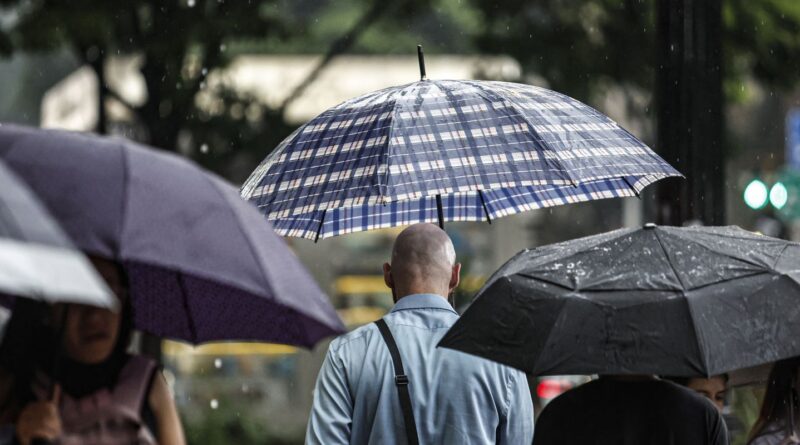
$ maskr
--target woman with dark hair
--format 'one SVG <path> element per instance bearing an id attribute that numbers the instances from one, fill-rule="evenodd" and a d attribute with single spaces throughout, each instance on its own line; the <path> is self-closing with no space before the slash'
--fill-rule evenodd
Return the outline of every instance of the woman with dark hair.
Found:
<path id="1" fill-rule="evenodd" d="M 92 262 L 119 299 L 121 308 L 119 312 L 88 306 L 69 304 L 58 304 L 52 307 L 22 299 L 17 301 L 0 348 L 0 426 L 0 444 L 13 443 L 28 445 L 39 439 L 64 445 L 82 444 L 91 445 L 140 444 L 181 445 L 185 443 L 177 411 L 166 383 L 153 360 L 126 353 L 132 330 L 132 316 L 124 272 L 116 263 L 92 257 Z"/>
<path id="2" fill-rule="evenodd" d="M 667 379 L 690 389 L 703 396 L 713 403 L 718 410 L 722 412 L 724 407 L 727 390 L 728 374 L 719 374 L 708 378 L 700 377 L 669 377 Z"/>
<path id="3" fill-rule="evenodd" d="M 800 438 L 797 425 L 800 414 L 800 399 L 797 394 L 800 387 L 800 356 L 776 362 L 770 374 L 768 384 L 759 416 L 751 431 L 748 443 L 750 445 L 769 445 L 800 444 Z"/>

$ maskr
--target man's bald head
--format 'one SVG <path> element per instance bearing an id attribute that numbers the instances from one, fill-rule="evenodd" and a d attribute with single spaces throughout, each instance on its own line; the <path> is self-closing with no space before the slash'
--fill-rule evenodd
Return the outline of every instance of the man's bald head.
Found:
<path id="1" fill-rule="evenodd" d="M 395 290 L 396 298 L 401 298 L 406 295 L 416 293 L 434 293 L 445 296 L 457 285 L 460 266 L 456 264 L 455 251 L 451 240 L 443 230 L 432 224 L 423 223 L 413 225 L 404 230 L 397 238 L 394 244 L 391 260 L 391 264 L 384 265 L 387 284 Z"/>

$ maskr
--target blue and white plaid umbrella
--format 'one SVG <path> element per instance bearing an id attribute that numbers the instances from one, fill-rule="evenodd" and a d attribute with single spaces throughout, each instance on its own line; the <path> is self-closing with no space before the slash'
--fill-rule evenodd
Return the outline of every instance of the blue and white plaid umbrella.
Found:
<path id="1" fill-rule="evenodd" d="M 513 83 L 484 81 L 423 80 L 359 96 L 325 111 L 295 131 L 264 160 L 242 187 L 242 196 L 257 205 L 272 223 L 275 231 L 285 236 L 319 239 L 359 231 L 424 222 L 491 220 L 523 211 L 589 200 L 637 195 L 647 184 L 680 174 L 633 135 L 596 110 L 572 98 L 543 88 Z"/>

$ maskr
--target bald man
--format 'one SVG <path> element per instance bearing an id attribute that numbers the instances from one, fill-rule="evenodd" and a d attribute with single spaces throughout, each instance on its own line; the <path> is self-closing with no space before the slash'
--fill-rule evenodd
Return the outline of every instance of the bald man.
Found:
<path id="1" fill-rule="evenodd" d="M 417 224 L 404 230 L 395 241 L 391 262 L 383 265 L 384 278 L 394 297 L 395 306 L 382 320 L 355 330 L 334 340 L 331 344 L 317 380 L 306 439 L 306 444 L 530 444 L 533 436 L 533 411 L 530 391 L 523 373 L 501 365 L 452 350 L 435 347 L 459 316 L 448 302 L 448 297 L 459 283 L 461 265 L 457 263 L 452 242 L 444 231 L 431 224 Z M 404 371 L 399 373 L 389 342 L 394 342 Z M 403 407 L 404 391 L 409 405 Z"/>

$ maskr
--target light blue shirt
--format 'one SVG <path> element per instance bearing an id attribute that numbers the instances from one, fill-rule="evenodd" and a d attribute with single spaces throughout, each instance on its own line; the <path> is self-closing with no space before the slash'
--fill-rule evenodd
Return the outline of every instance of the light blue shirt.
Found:
<path id="1" fill-rule="evenodd" d="M 384 318 L 398 345 L 409 384 L 414 414 L 421 444 L 531 444 L 533 436 L 533 409 L 530 391 L 524 374 L 508 367 L 464 353 L 435 346 L 459 316 L 440 295 L 418 294 L 403 297 Z M 331 344 L 317 380 L 306 439 L 306 444 L 406 444 L 404 422 L 395 383 L 390 353 L 376 325 L 371 323 L 335 339 Z"/>

